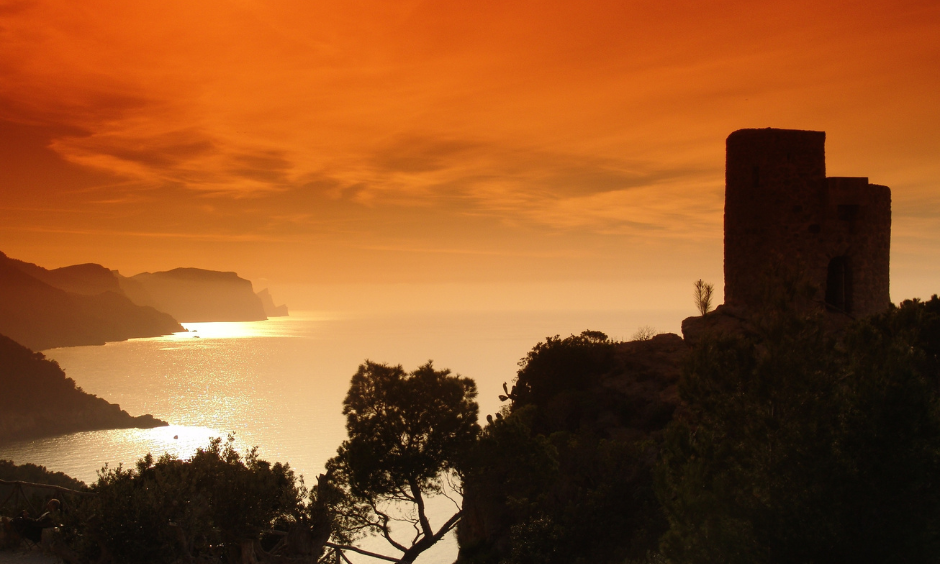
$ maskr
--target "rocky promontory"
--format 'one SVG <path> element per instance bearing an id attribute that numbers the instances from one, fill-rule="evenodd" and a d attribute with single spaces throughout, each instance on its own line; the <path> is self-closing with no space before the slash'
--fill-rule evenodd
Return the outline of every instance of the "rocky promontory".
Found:
<path id="1" fill-rule="evenodd" d="M 154 428 L 168 424 L 150 415 L 132 416 L 115 404 L 83 391 L 72 379 L 68 378 L 56 362 L 48 359 L 41 353 L 34 352 L 7 337 L 0 335 L 0 416 L 0 443 L 15 440 L 83 431 L 130 428 Z"/>
<path id="2" fill-rule="evenodd" d="M 0 443 L 15 440 L 72 433 L 74 432 L 132 428 L 145 429 L 167 426 L 167 422 L 156 418 L 149 414 L 138 416 L 131 416 L 117 404 L 112 404 L 101 398 L 90 394 L 85 394 L 85 399 L 77 401 L 73 407 L 62 411 L 46 409 L 40 409 L 28 411 L 16 410 L 5 410 L 0 416 Z"/>

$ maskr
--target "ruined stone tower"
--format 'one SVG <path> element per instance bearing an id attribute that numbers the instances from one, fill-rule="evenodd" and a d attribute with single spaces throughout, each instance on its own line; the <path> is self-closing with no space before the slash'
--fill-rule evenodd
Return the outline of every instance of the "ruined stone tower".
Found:
<path id="1" fill-rule="evenodd" d="M 768 282 L 780 275 L 781 267 L 800 276 L 817 288 L 813 301 L 818 307 L 858 317 L 882 311 L 889 306 L 890 192 L 888 187 L 870 184 L 865 177 L 826 178 L 825 165 L 825 132 L 773 129 L 738 129 L 726 139 L 726 194 L 724 224 L 724 251 L 725 303 L 729 306 L 747 307 L 758 305 Z"/>

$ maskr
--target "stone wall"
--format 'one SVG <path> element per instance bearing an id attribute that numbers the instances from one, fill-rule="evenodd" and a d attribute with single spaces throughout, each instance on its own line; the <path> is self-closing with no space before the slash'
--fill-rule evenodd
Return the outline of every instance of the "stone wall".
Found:
<path id="1" fill-rule="evenodd" d="M 826 178 L 825 162 L 825 132 L 771 129 L 747 129 L 734 132 L 727 138 L 725 225 L 725 303 L 730 306 L 753 307 L 767 299 L 768 286 L 784 272 L 797 275 L 816 290 L 810 301 L 814 306 L 858 317 L 882 311 L 889 305 L 890 191 L 887 187 L 869 184 L 867 178 Z"/>

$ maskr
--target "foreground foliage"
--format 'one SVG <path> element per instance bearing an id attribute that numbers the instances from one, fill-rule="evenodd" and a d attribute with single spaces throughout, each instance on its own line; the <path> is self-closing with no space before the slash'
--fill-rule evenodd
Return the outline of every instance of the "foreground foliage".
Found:
<path id="1" fill-rule="evenodd" d="M 487 424 L 468 464 L 466 505 L 474 508 L 477 515 L 467 516 L 461 526 L 461 562 L 487 564 L 622 562 L 642 557 L 655 546 L 665 526 L 653 489 L 652 471 L 656 456 L 656 439 L 640 430 L 631 414 L 623 413 L 620 397 L 602 383 L 612 375 L 618 377 L 626 370 L 616 350 L 618 345 L 599 332 L 587 331 L 566 338 L 552 337 L 534 347 L 521 362 L 515 387 L 505 396 L 513 402 Z"/>
<path id="2" fill-rule="evenodd" d="M 455 527 L 462 514 L 459 509 L 443 523 L 435 526 L 429 521 L 427 506 L 429 498 L 459 487 L 460 461 L 463 454 L 475 441 L 479 432 L 475 382 L 470 379 L 435 370 L 430 362 L 407 374 L 400 366 L 390 366 L 366 361 L 353 377 L 344 405 L 349 437 L 340 447 L 337 455 L 327 463 L 328 478 L 344 495 L 335 509 L 340 519 L 339 527 L 350 535 L 362 532 L 381 534 L 401 554 L 399 562 L 411 562 Z M 393 534 L 393 524 L 396 520 L 407 525 L 405 533 L 411 540 Z"/>
<path id="3" fill-rule="evenodd" d="M 213 440 L 187 461 L 164 455 L 156 460 L 149 454 L 132 467 L 103 468 L 88 497 L 71 500 L 60 538 L 68 547 L 65 559 L 78 562 L 101 561 L 120 563 L 227 562 L 315 562 L 324 558 L 324 547 L 355 550 L 347 545 L 364 533 L 381 533 L 401 554 L 398 561 L 411 562 L 454 528 L 462 514 L 457 497 L 452 499 L 456 512 L 447 520 L 432 526 L 427 505 L 432 497 L 460 492 L 461 461 L 478 436 L 476 388 L 472 380 L 434 369 L 430 362 L 407 374 L 399 367 L 366 362 L 354 376 L 344 406 L 349 435 L 309 493 L 287 464 L 264 462 L 254 448 L 242 456 L 234 447 L 234 437 Z M 392 522 L 403 520 L 414 528 L 409 541 Z"/>
<path id="4" fill-rule="evenodd" d="M 345 546 L 367 532 L 381 535 L 400 552 L 399 562 L 411 562 L 461 522 L 475 543 L 461 542 L 461 562 L 485 564 L 568 563 L 879 563 L 940 561 L 940 298 L 910 302 L 835 332 L 824 318 L 806 317 L 780 307 L 765 313 L 738 335 L 703 339 L 691 353 L 678 385 L 683 407 L 662 433 L 676 400 L 658 403 L 667 388 L 632 386 L 655 378 L 636 359 L 670 353 L 669 338 L 687 351 L 679 337 L 660 336 L 639 344 L 617 344 L 597 332 L 545 340 L 523 359 L 516 384 L 504 397 L 513 402 L 479 430 L 474 381 L 425 365 L 407 374 L 401 367 L 366 362 L 353 377 L 343 408 L 349 436 L 309 494 L 288 465 L 261 461 L 255 449 L 240 455 L 230 440 L 216 439 L 189 460 L 147 456 L 131 468 L 104 469 L 91 489 L 95 497 L 77 496 L 66 505 L 64 536 L 80 560 L 146 563 L 322 560 L 328 540 Z M 441 523 L 429 522 L 428 500 L 466 485 L 464 505 Z M 670 374 L 675 385 L 678 361 Z"/>
<path id="5" fill-rule="evenodd" d="M 780 311 L 762 316 L 753 335 L 706 340 L 697 347 L 679 389 L 688 410 L 670 425 L 658 475 L 658 493 L 671 527 L 662 540 L 663 554 L 672 562 L 716 563 L 853 562 L 937 562 L 940 557 L 940 419 L 938 357 L 940 350 L 940 301 L 935 297 L 926 303 L 911 300 L 881 315 L 856 324 L 838 341 L 824 329 L 822 320 Z"/>
<path id="6" fill-rule="evenodd" d="M 55 472 L 48 470 L 45 466 L 28 463 L 17 465 L 9 460 L 0 459 L 0 480 L 13 481 L 19 481 L 57 486 L 77 490 L 82 490 L 86 487 L 84 483 L 61 472 Z"/>
<path id="7" fill-rule="evenodd" d="M 79 551 L 89 560 L 108 557 L 119 563 L 166 563 L 198 557 L 234 562 L 251 561 L 264 533 L 279 525 L 283 526 L 310 521 L 303 502 L 305 491 L 287 464 L 271 464 L 259 458 L 255 449 L 242 456 L 234 448 L 233 437 L 224 443 L 214 438 L 206 449 L 201 449 L 188 461 L 165 455 L 156 460 L 149 454 L 132 468 L 103 469 L 91 490 L 98 495 L 84 502 L 80 512 L 86 519 L 81 531 Z"/>
<path id="8" fill-rule="evenodd" d="M 485 491 L 490 500 L 505 506 L 500 517 L 511 526 L 502 547 L 464 547 L 463 560 L 470 562 L 504 562 L 508 564 L 622 562 L 625 558 L 642 554 L 656 543 L 661 527 L 650 475 L 653 457 L 652 443 L 605 439 L 588 432 L 557 432 L 547 435 L 533 433 L 529 424 L 535 410 L 530 406 L 495 420 L 486 427 L 477 450 L 472 473 L 468 476 L 477 491 Z"/>

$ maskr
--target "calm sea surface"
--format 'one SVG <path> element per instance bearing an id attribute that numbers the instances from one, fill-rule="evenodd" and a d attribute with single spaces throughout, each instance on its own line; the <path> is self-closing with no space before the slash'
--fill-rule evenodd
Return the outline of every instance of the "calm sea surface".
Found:
<path id="1" fill-rule="evenodd" d="M 342 403 L 351 377 L 364 359 L 400 365 L 409 371 L 432 359 L 437 369 L 446 368 L 477 381 L 481 418 L 498 410 L 502 382 L 512 382 L 520 358 L 548 335 L 579 333 L 584 329 L 601 330 L 616 339 L 628 339 L 642 325 L 677 333 L 683 312 L 543 312 L 415 314 L 375 316 L 305 313 L 260 322 L 183 324 L 191 332 L 153 339 L 140 339 L 94 347 L 75 347 L 43 351 L 86 391 L 101 396 L 135 415 L 149 413 L 172 424 L 168 427 L 149 430 L 99 431 L 0 445 L 0 458 L 39 464 L 91 483 L 102 465 L 132 464 L 146 453 L 170 452 L 185 459 L 212 437 L 234 433 L 239 447 L 257 446 L 266 460 L 287 462 L 311 484 L 345 437 Z M 452 562 L 457 551 L 453 534 L 418 561 L 423 563 Z M 386 554 L 395 554 L 376 539 L 362 544 Z M 446 504 L 438 509 L 444 519 L 448 510 Z M 362 557 L 354 562 L 377 561 Z"/>

